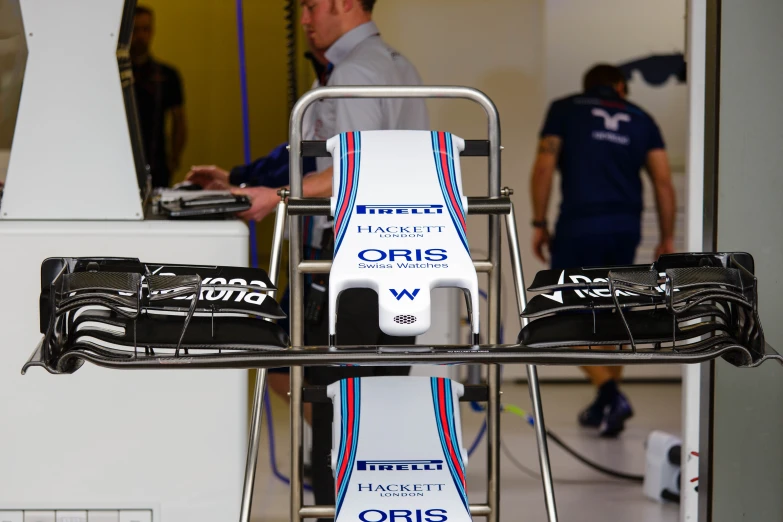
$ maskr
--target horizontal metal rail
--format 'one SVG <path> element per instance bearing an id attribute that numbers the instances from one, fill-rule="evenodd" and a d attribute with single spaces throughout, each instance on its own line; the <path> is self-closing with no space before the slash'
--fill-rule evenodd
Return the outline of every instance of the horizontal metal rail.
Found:
<path id="1" fill-rule="evenodd" d="M 305 506 L 299 509 L 299 515 L 301 519 L 310 518 L 334 518 L 335 514 L 335 506 Z M 486 516 L 490 514 L 491 510 L 489 506 L 485 504 L 476 505 L 472 504 L 469 506 L 471 515 L 476 516 Z"/>
<path id="2" fill-rule="evenodd" d="M 494 215 L 509 214 L 511 210 L 511 202 L 509 197 L 502 196 L 494 198 L 484 197 L 475 197 L 469 196 L 467 212 L 470 215 Z M 291 197 L 288 201 L 288 214 L 298 216 L 331 215 L 330 198 L 295 198 Z"/>
<path id="3" fill-rule="evenodd" d="M 313 385 L 315 386 L 307 386 L 303 387 L 302 400 L 305 403 L 317 403 L 332 404 L 332 400 L 327 395 L 327 386 Z M 488 399 L 488 387 L 484 385 L 464 385 L 463 393 L 459 398 L 459 402 L 486 402 Z"/>
<path id="4" fill-rule="evenodd" d="M 92 352 L 68 352 L 61 357 L 59 366 L 67 368 L 78 358 L 103 367 L 119 369 L 236 369 L 339 365 L 343 364 L 364 365 L 391 364 L 505 364 L 590 365 L 679 364 L 692 364 L 704 362 L 729 354 L 742 356 L 746 361 L 735 366 L 755 367 L 768 360 L 776 360 L 783 365 L 783 356 L 769 351 L 761 358 L 754 361 L 746 348 L 736 344 L 722 344 L 689 352 L 646 349 L 611 351 L 566 348 L 552 349 L 534 349 L 521 345 L 469 346 L 463 345 L 430 347 L 417 345 L 370 348 L 354 347 L 317 347 L 297 349 L 234 353 L 191 355 L 175 357 L 143 356 L 121 359 Z M 23 370 L 40 365 L 53 370 L 41 363 L 40 346 Z"/>
<path id="5" fill-rule="evenodd" d="M 460 157 L 486 157 L 490 155 L 489 140 L 465 140 L 465 148 L 459 154 Z M 302 157 L 330 157 L 331 155 L 328 151 L 326 145 L 326 141 L 314 141 L 302 140 L 301 153 Z"/>
<path id="6" fill-rule="evenodd" d="M 319 260 L 315 261 L 301 261 L 298 266 L 299 272 L 305 274 L 318 274 L 329 273 L 331 268 L 332 262 L 331 260 Z M 473 262 L 476 272 L 483 273 L 487 273 L 491 271 L 492 265 L 490 261 L 484 260 L 477 260 Z"/>

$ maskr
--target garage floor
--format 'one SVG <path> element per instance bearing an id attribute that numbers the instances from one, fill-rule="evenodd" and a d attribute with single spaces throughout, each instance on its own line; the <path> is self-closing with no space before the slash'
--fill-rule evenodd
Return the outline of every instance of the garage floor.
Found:
<path id="1" fill-rule="evenodd" d="M 675 384 L 629 384 L 624 389 L 637 413 L 618 440 L 601 440 L 592 432 L 581 429 L 575 422 L 576 414 L 592 397 L 593 391 L 589 386 L 580 384 L 547 384 L 542 386 L 546 426 L 580 453 L 609 467 L 635 474 L 642 474 L 644 466 L 644 441 L 649 432 L 656 429 L 679 434 L 681 421 L 680 386 Z M 550 447 L 559 519 L 564 522 L 604 522 L 608 520 L 623 522 L 668 522 L 678 520 L 678 506 L 673 504 L 659 504 L 643 496 L 640 484 L 612 479 L 592 471 L 550 442 Z M 545 522 L 546 518 L 541 481 L 518 469 L 502 454 L 501 520 Z M 288 486 L 273 477 L 270 470 L 266 424 L 260 452 L 252 515 L 253 522 L 280 522 L 288 520 Z M 502 435 L 506 447 L 522 465 L 537 473 L 535 431 L 518 417 L 503 414 Z M 287 475 L 288 458 L 288 409 L 281 399 L 273 397 L 273 406 L 278 468 Z M 468 487 L 471 503 L 481 502 L 485 499 L 486 446 L 483 442 L 471 457 L 468 469 Z M 504 402 L 529 410 L 530 403 L 526 385 L 504 385 Z M 482 417 L 464 405 L 462 415 L 464 436 L 467 446 L 472 442 L 481 425 Z M 312 503 L 312 497 L 306 496 L 306 503 Z"/>

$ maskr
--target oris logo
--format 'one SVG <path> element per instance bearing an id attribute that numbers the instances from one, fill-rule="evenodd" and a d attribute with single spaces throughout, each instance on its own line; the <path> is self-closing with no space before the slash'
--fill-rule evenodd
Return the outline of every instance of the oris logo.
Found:
<path id="1" fill-rule="evenodd" d="M 358 253 L 358 257 L 362 260 L 367 262 L 396 261 L 443 261 L 448 258 L 446 249 L 433 248 L 424 250 L 420 249 L 411 250 L 409 249 L 392 249 L 388 250 L 376 249 L 369 249 L 363 250 Z"/>
<path id="2" fill-rule="evenodd" d="M 436 509 L 419 509 L 413 510 L 401 509 L 383 510 L 373 509 L 362 511 L 359 515 L 360 522 L 446 522 L 448 518 L 446 509 Z"/>

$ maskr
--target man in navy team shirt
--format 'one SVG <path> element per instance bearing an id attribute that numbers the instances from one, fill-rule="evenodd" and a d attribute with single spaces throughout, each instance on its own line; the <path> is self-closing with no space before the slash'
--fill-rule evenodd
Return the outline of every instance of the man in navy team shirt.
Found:
<path id="1" fill-rule="evenodd" d="M 533 247 L 536 257 L 545 262 L 544 246 L 548 247 L 553 270 L 574 267 L 624 265 L 632 264 L 640 241 L 641 215 L 643 210 L 641 168 L 645 168 L 652 179 L 659 217 L 660 239 L 655 256 L 673 252 L 673 235 L 675 212 L 675 197 L 665 146 L 659 129 L 652 117 L 639 107 L 627 101 L 627 83 L 622 71 L 613 66 L 603 64 L 592 67 L 583 78 L 584 92 L 554 101 L 550 106 L 541 132 L 537 155 L 531 176 L 531 193 L 533 208 Z M 602 436 L 615 437 L 624 429 L 624 422 L 634 414 L 629 402 L 618 388 L 622 367 L 583 367 L 598 391 L 595 401 L 579 414 L 580 425 L 597 428 Z M 562 201 L 554 235 L 550 238 L 546 219 L 553 175 L 556 168 L 561 173 Z"/>

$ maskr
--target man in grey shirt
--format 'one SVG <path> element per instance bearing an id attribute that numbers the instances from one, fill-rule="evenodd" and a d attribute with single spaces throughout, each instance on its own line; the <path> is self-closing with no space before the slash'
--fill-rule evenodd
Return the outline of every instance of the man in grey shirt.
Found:
<path id="1" fill-rule="evenodd" d="M 422 81 L 414 66 L 402 55 L 387 45 L 380 37 L 379 30 L 370 17 L 375 0 L 346 2 L 342 0 L 303 0 L 302 5 L 302 23 L 314 49 L 324 49 L 331 70 L 326 86 L 364 85 L 421 85 Z M 327 99 L 313 105 L 306 111 L 303 132 L 305 140 L 326 140 L 342 132 L 376 130 L 429 130 L 429 120 L 425 101 L 420 99 Z M 303 184 L 303 196 L 308 197 L 330 197 L 332 189 L 332 158 L 317 158 L 317 171 L 305 177 Z M 254 187 L 239 191 L 252 199 L 252 208 L 239 216 L 259 221 L 271 213 L 279 200 L 276 188 Z"/>
<path id="2" fill-rule="evenodd" d="M 372 10 L 376 0 L 302 0 L 302 21 L 309 42 L 315 53 L 323 53 L 328 61 L 326 86 L 369 85 L 421 85 L 422 81 L 415 67 L 405 57 L 381 40 L 378 28 L 372 20 Z M 308 108 L 304 119 L 303 136 L 305 140 L 326 140 L 342 132 L 379 130 L 430 130 L 427 107 L 423 99 L 328 99 L 319 101 Z M 244 219 L 260 221 L 274 211 L 279 199 L 277 192 L 280 187 L 256 186 L 233 191 L 249 196 L 253 207 L 238 215 Z M 316 158 L 316 172 L 307 173 L 303 181 L 303 197 L 328 197 L 332 195 L 332 158 Z M 187 178 L 210 188 L 228 187 L 232 180 L 228 171 L 212 166 L 193 167 Z M 311 236 L 304 243 L 315 248 L 321 248 L 321 230 L 331 227 L 325 218 L 318 217 Z"/>
<path id="3" fill-rule="evenodd" d="M 422 81 L 414 66 L 403 56 L 382 41 L 377 27 L 372 21 L 372 10 L 376 0 L 303 0 L 301 21 L 315 53 L 322 52 L 328 61 L 326 86 L 364 85 L 421 85 Z M 326 140 L 342 132 L 377 130 L 429 130 L 429 120 L 425 101 L 420 99 L 328 99 L 312 104 L 305 114 L 303 134 L 305 140 Z M 337 344 L 363 345 L 413 344 L 415 338 L 396 338 L 385 335 L 379 330 L 377 293 L 366 289 L 346 290 L 340 300 L 337 327 Z M 335 504 L 334 480 L 328 464 L 331 447 L 332 405 L 314 404 L 312 410 L 313 445 L 312 452 L 312 481 L 316 505 Z M 305 369 L 309 385 L 326 385 L 346 377 L 380 375 L 407 375 L 409 367 L 319 367 Z M 325 217 L 316 217 L 303 226 L 305 255 L 314 259 L 330 257 L 331 224 Z M 245 219 L 260 221 L 273 212 L 278 202 L 277 186 L 257 186 L 234 191 L 249 196 L 253 207 L 239 215 Z M 303 181 L 304 197 L 328 197 L 332 195 L 332 158 L 317 158 L 315 171 L 307 174 Z M 324 314 L 319 318 L 305 321 L 305 342 L 309 345 L 324 345 L 328 343 L 328 323 Z M 204 185 L 214 181 L 227 186 L 233 179 L 228 172 L 212 167 L 198 167 L 188 177 Z M 316 286 L 306 285 L 306 301 L 318 298 L 316 288 L 327 287 L 328 278 L 313 280 Z"/>

